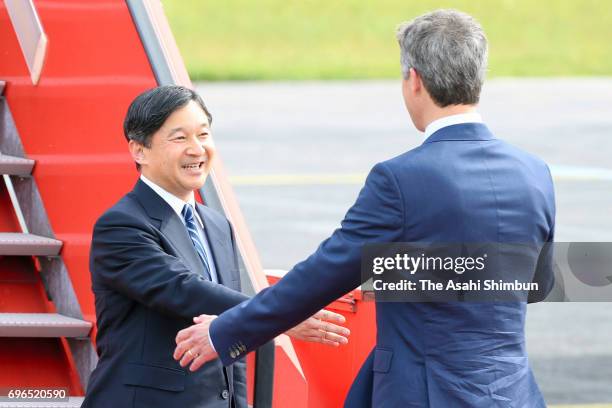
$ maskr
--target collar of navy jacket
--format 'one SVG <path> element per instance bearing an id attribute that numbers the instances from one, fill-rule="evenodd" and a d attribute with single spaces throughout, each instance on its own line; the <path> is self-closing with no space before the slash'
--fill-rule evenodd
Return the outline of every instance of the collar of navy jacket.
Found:
<path id="1" fill-rule="evenodd" d="M 423 144 L 445 141 L 482 141 L 495 140 L 495 137 L 484 123 L 462 123 L 460 124 L 456 124 L 444 127 L 435 132 L 425 140 Z"/>
<path id="2" fill-rule="evenodd" d="M 184 224 L 176 213 L 167 202 L 160 197 L 157 193 L 139 179 L 131 193 L 144 209 L 161 233 L 168 238 L 190 270 L 199 272 L 203 270 L 203 265 L 191 241 Z M 231 279 L 230 271 L 233 251 L 228 246 L 232 239 L 224 231 L 228 230 L 218 224 L 220 219 L 227 222 L 224 217 L 213 216 L 213 211 L 202 204 L 196 203 L 196 209 L 204 225 L 203 230 L 206 235 L 213 257 L 220 284 L 227 284 Z"/>

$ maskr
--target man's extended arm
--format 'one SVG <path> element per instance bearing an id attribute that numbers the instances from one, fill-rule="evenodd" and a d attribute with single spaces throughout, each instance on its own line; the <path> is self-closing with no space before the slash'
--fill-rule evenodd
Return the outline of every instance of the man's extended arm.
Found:
<path id="1" fill-rule="evenodd" d="M 556 211 L 553 180 L 550 171 L 547 166 L 550 190 L 547 197 L 549 202 L 548 211 L 548 220 L 550 227 L 549 233 L 546 242 L 543 244 L 536 267 L 535 273 L 532 281 L 538 284 L 538 289 L 534 291 L 530 291 L 528 295 L 528 303 L 534 303 L 542 301 L 550 294 L 555 284 L 554 244 L 555 234 Z"/>
<path id="2" fill-rule="evenodd" d="M 100 285 L 117 291 L 161 313 L 190 320 L 203 313 L 218 314 L 246 300 L 248 296 L 224 286 L 206 280 L 199 274 L 190 270 L 180 259 L 165 252 L 155 229 L 138 218 L 124 212 L 115 211 L 106 214 L 100 218 L 94 229 L 91 254 L 91 266 L 94 287 Z"/>
<path id="3" fill-rule="evenodd" d="M 228 365 L 245 353 L 258 347 L 312 314 L 332 301 L 358 286 L 361 282 L 360 264 L 362 246 L 367 243 L 393 242 L 401 239 L 404 225 L 404 209 L 396 179 L 385 164 L 378 164 L 371 172 L 356 202 L 348 212 L 340 228 L 328 239 L 322 243 L 316 252 L 303 262 L 297 265 L 273 287 L 261 292 L 251 300 L 227 311 L 214 320 L 199 323 L 207 327 L 210 323 L 210 335 L 216 351 L 224 364 Z M 191 361 L 186 355 L 187 347 L 195 343 L 188 336 L 194 332 L 188 328 L 185 335 L 179 332 L 175 358 L 180 359 L 182 365 Z M 213 352 L 211 356 L 202 356 L 201 360 L 214 356 Z M 206 335 L 205 343 L 209 343 Z"/>
<path id="4" fill-rule="evenodd" d="M 110 288 L 161 313 L 190 320 L 203 313 L 216 315 L 246 300 L 248 296 L 222 285 L 206 280 L 199 274 L 190 270 L 180 259 L 165 252 L 154 228 L 131 215 L 118 211 L 106 214 L 96 223 L 92 244 L 91 266 L 94 287 Z M 324 323 L 328 329 L 331 339 L 322 343 L 333 344 L 346 341 L 347 329 L 330 322 L 344 323 L 343 316 L 328 311 L 322 318 L 330 321 Z M 319 330 L 311 324 L 312 318 L 287 333 L 292 337 L 308 341 L 319 341 Z"/>

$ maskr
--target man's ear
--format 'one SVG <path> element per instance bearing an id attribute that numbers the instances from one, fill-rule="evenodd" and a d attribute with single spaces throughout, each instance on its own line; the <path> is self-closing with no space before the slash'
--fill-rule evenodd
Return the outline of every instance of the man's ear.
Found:
<path id="1" fill-rule="evenodd" d="M 422 81 L 422 80 L 419 74 L 414 68 L 410 68 L 409 73 L 409 83 L 410 89 L 413 94 L 417 94 L 421 92 L 423 86 Z"/>
<path id="2" fill-rule="evenodd" d="M 132 140 L 130 140 L 128 145 L 132 157 L 135 162 L 142 166 L 143 165 L 147 163 L 146 156 L 144 152 L 145 146 L 140 143 L 136 141 Z"/>

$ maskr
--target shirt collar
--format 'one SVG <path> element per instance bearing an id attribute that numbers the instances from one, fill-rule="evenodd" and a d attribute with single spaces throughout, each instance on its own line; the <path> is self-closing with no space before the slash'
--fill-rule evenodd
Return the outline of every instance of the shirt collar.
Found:
<path id="1" fill-rule="evenodd" d="M 185 204 L 189 204 L 195 209 L 195 199 L 193 193 L 190 198 L 187 202 L 186 202 L 172 194 L 145 177 L 142 173 L 139 178 L 152 189 L 178 214 L 181 219 L 183 219 L 182 212 Z M 194 212 L 199 220 L 196 210 Z"/>
<path id="2" fill-rule="evenodd" d="M 458 124 L 471 123 L 483 123 L 481 115 L 477 112 L 471 112 L 467 113 L 446 116 L 438 119 L 432 122 L 426 127 L 425 132 L 425 137 L 427 138 L 431 136 L 432 134 L 445 127 Z"/>

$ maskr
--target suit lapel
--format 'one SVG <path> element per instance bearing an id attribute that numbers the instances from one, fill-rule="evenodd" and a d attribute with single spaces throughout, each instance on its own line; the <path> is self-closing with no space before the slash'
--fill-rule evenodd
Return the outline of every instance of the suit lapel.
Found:
<path id="1" fill-rule="evenodd" d="M 210 215 L 210 210 L 201 204 L 197 204 L 197 210 L 203 222 L 205 235 L 212 253 L 219 283 L 230 286 L 232 277 L 231 273 L 231 269 L 233 253 L 228 247 L 231 238 L 227 234 L 215 221 Z"/>
<path id="2" fill-rule="evenodd" d="M 197 273 L 203 274 L 203 265 L 192 243 L 185 226 L 177 214 L 162 198 L 143 182 L 140 179 L 134 188 L 133 193 L 151 218 L 160 221 L 160 231 L 171 243 L 173 247 L 177 250 L 179 256 L 189 269 Z"/>
<path id="3" fill-rule="evenodd" d="M 162 224 L 161 229 L 162 234 L 166 236 L 177 250 L 181 256 L 182 260 L 186 263 L 189 269 L 200 274 L 204 275 L 204 266 L 197 253 L 191 239 L 188 234 L 185 226 L 176 213 L 172 210 L 172 215 L 165 220 Z"/>

